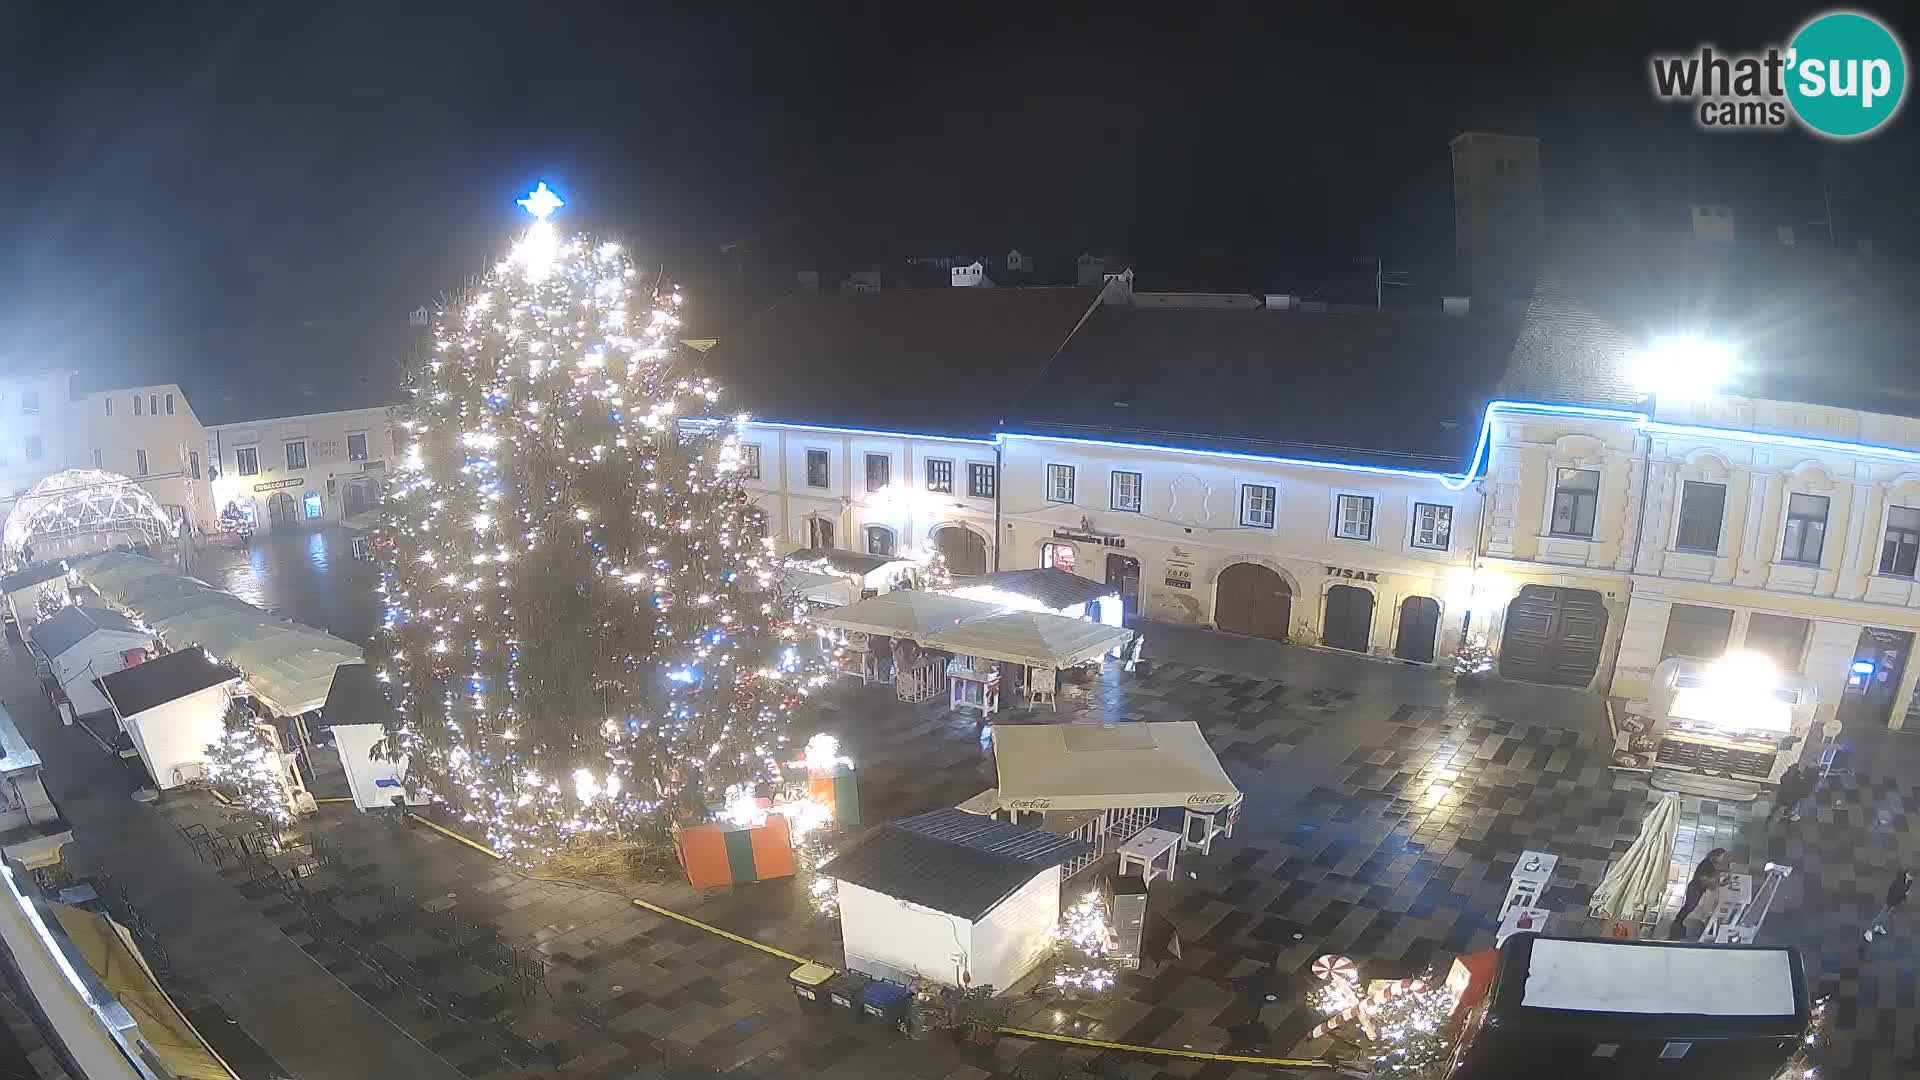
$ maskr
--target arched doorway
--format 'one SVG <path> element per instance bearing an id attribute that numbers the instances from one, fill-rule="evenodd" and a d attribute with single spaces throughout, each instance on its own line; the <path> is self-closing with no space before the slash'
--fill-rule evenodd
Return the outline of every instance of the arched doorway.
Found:
<path id="1" fill-rule="evenodd" d="M 1369 652 L 1374 601 L 1373 594 L 1366 589 L 1347 585 L 1335 585 L 1328 590 L 1325 603 L 1325 616 L 1323 620 L 1323 644 L 1330 647 L 1359 652 Z"/>
<path id="2" fill-rule="evenodd" d="M 355 477 L 346 482 L 344 516 L 351 517 L 372 511 L 377 506 L 377 495 L 372 481 L 364 477 Z"/>
<path id="3" fill-rule="evenodd" d="M 1106 560 L 1106 583 L 1116 588 L 1121 597 L 1124 616 L 1128 621 L 1135 618 L 1139 612 L 1141 566 L 1138 559 L 1117 553 L 1108 553 Z"/>
<path id="4" fill-rule="evenodd" d="M 949 572 L 957 576 L 977 576 L 988 572 L 986 540 L 978 534 L 961 526 L 951 525 L 938 528 L 933 535 L 936 549 L 945 557 Z"/>
<path id="5" fill-rule="evenodd" d="M 1395 656 L 1404 660 L 1426 663 L 1434 660 L 1436 636 L 1440 614 L 1439 604 L 1433 598 L 1421 596 L 1406 597 L 1400 606 L 1399 629 L 1396 637 Z"/>
<path id="6" fill-rule="evenodd" d="M 1527 584 L 1508 607 L 1499 658 L 1502 678 L 1582 688 L 1589 685 L 1597 672 L 1608 619 L 1602 596 L 1594 591 Z"/>
<path id="7" fill-rule="evenodd" d="M 1217 579 L 1214 622 L 1220 631 L 1285 641 L 1288 633 L 1292 593 L 1288 582 L 1273 569 L 1256 563 L 1236 563 L 1226 568 Z"/>
<path id="8" fill-rule="evenodd" d="M 270 522 L 273 527 L 285 527 L 295 525 L 298 520 L 297 512 L 294 500 L 289 494 L 283 491 L 274 493 L 268 500 L 268 506 Z"/>

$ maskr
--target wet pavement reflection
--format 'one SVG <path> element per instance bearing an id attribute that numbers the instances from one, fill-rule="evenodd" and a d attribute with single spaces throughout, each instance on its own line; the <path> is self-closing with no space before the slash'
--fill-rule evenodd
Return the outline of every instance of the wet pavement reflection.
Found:
<path id="1" fill-rule="evenodd" d="M 351 541 L 354 534 L 334 526 L 309 529 L 293 528 L 254 536 L 247 548 L 206 547 L 197 554 L 195 575 L 256 605 L 362 645 L 369 644 L 380 620 L 376 589 L 379 574 L 373 563 L 353 558 Z"/>

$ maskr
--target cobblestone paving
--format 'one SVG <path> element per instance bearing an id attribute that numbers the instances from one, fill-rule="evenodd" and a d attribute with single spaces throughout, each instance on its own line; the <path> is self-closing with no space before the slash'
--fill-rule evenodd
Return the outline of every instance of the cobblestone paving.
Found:
<path id="1" fill-rule="evenodd" d="M 1125 976 L 1112 1000 L 1073 1007 L 1026 1003 L 1015 1020 L 1088 1038 L 1283 1055 L 1312 1021 L 1299 1004 L 1308 963 L 1323 951 L 1348 953 L 1373 977 L 1409 976 L 1491 943 L 1496 909 L 1518 852 L 1535 847 L 1562 855 L 1547 901 L 1555 933 L 1592 932 L 1579 916 L 1611 857 L 1629 846 L 1653 797 L 1642 778 L 1607 770 L 1605 713 L 1595 697 L 1509 683 L 1460 694 L 1429 670 L 1170 627 L 1148 627 L 1151 671 L 1062 689 L 1060 713 L 1003 717 L 1001 723 L 1197 720 L 1249 801 L 1238 831 L 1206 857 L 1183 857 L 1178 880 L 1154 884 L 1151 909 L 1178 933 L 1182 956 Z M 360 874 L 487 923 L 552 957 L 551 993 L 509 1018 L 561 1058 L 520 1068 L 481 1048 L 470 1031 L 420 1028 L 419 1036 L 470 1075 L 654 1076 L 699 1067 L 756 1076 L 1051 1076 L 1079 1068 L 1132 1077 L 1257 1075 L 1225 1064 L 1088 1054 L 1011 1040 L 984 1057 L 797 1013 L 784 979 L 788 963 L 580 888 L 527 879 L 425 830 L 399 831 L 331 805 L 319 825 L 364 863 Z M 1917 1052 L 1913 930 L 1906 926 L 1867 949 L 1857 935 L 1897 864 L 1920 865 L 1920 841 L 1905 829 L 1920 800 L 1920 739 L 1882 731 L 1848 731 L 1850 772 L 1829 780 L 1809 821 L 1764 827 L 1767 805 L 1684 798 L 1676 863 L 1690 864 L 1711 847 L 1727 847 L 1737 869 L 1776 860 L 1796 868 L 1761 938 L 1800 946 L 1817 990 L 1835 996 L 1837 1076 L 1887 1077 Z M 970 721 L 900 706 L 878 691 L 844 690 L 820 718 L 860 762 L 862 801 L 870 823 L 953 803 L 992 785 L 990 735 Z M 699 897 L 683 886 L 648 889 L 648 899 L 786 950 L 838 963 L 838 926 L 812 913 L 794 882 L 771 882 Z M 263 600 L 354 638 L 361 614 L 332 599 L 309 612 L 300 591 L 330 576 L 314 543 L 294 537 L 264 556 L 306 563 L 266 574 Z"/>

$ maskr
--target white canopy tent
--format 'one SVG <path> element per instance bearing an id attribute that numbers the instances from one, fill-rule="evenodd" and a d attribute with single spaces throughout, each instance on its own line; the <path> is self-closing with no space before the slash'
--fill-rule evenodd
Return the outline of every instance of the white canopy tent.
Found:
<path id="1" fill-rule="evenodd" d="M 815 624 L 834 629 L 892 637 L 900 637 L 923 642 L 936 632 L 957 624 L 998 614 L 1004 609 L 997 606 L 946 594 L 901 590 L 877 596 L 815 615 Z"/>
<path id="2" fill-rule="evenodd" d="M 1045 668 L 1063 669 L 1090 661 L 1128 642 L 1134 636 L 1131 630 L 1043 612 L 1011 611 L 955 624 L 927 636 L 922 643 L 952 653 Z"/>
<path id="3" fill-rule="evenodd" d="M 994 731 L 999 806 L 1011 810 L 1080 810 L 1180 807 L 1208 813 L 1236 804 L 1243 795 L 1229 779 L 1196 723 L 1188 721 L 1108 725 L 1070 724 L 999 726 Z"/>
<path id="4" fill-rule="evenodd" d="M 166 564 L 140 556 L 113 552 L 74 561 L 74 571 L 104 599 L 153 627 L 173 649 L 197 644 L 213 656 L 239 667 L 247 676 L 248 691 L 279 715 L 296 716 L 322 706 L 337 666 L 362 660 L 361 648 L 328 634 L 266 612 L 206 583 L 172 571 Z"/>

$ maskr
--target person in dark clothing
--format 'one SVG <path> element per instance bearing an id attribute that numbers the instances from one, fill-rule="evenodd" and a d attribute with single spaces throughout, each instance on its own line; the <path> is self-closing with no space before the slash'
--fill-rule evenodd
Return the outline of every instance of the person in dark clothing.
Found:
<path id="1" fill-rule="evenodd" d="M 1802 764 L 1796 763 L 1787 768 L 1779 779 L 1774 805 L 1767 818 L 1768 825 L 1781 818 L 1797 821 L 1801 818 L 1801 803 L 1812 793 L 1816 779 L 1813 773 Z"/>
<path id="2" fill-rule="evenodd" d="M 1698 865 L 1683 894 L 1683 905 L 1675 915 L 1669 931 L 1669 940 L 1682 940 L 1686 935 L 1686 921 L 1708 892 L 1722 884 L 1727 865 L 1727 854 L 1725 849 L 1717 848 L 1711 851 Z"/>
<path id="3" fill-rule="evenodd" d="M 1876 934 L 1885 934 L 1889 932 L 1886 925 L 1893 912 L 1904 904 L 1916 876 L 1912 872 L 1897 868 L 1894 877 L 1890 883 L 1886 893 L 1884 906 L 1878 911 L 1862 935 L 1864 941 L 1872 942 Z"/>

